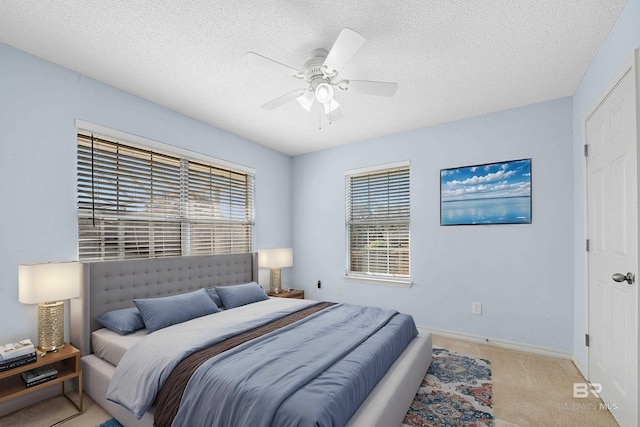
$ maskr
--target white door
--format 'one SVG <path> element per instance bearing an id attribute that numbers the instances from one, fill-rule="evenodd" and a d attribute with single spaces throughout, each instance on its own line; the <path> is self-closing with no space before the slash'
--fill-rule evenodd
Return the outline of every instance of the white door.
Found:
<path id="1" fill-rule="evenodd" d="M 638 285 L 636 276 L 638 272 L 638 196 L 637 149 L 636 68 L 632 60 L 623 72 L 622 76 L 585 121 L 585 135 L 588 148 L 587 163 L 587 222 L 589 243 L 588 262 L 588 284 L 589 380 L 596 390 L 600 389 L 600 395 L 608 408 L 621 426 L 638 426 Z"/>

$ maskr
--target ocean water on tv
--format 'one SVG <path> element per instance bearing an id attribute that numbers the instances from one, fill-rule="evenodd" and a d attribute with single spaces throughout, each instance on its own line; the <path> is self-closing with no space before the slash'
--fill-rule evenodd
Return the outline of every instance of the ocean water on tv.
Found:
<path id="1" fill-rule="evenodd" d="M 442 225 L 472 224 L 494 224 L 517 223 L 531 223 L 531 197 L 512 197 L 508 198 L 476 199 L 441 202 L 441 221 Z"/>

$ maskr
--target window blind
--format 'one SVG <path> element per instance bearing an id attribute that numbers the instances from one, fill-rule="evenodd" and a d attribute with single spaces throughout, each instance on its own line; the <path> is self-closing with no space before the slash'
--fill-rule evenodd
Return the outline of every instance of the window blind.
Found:
<path id="1" fill-rule="evenodd" d="M 190 242 L 191 254 L 214 254 L 247 252 L 251 250 L 252 233 L 253 227 L 249 228 L 247 219 L 253 216 L 253 202 L 246 203 L 254 198 L 253 180 L 250 175 L 221 169 L 200 163 L 190 162 L 188 168 L 188 209 L 190 213 Z"/>
<path id="2" fill-rule="evenodd" d="M 364 276 L 404 280 L 409 280 L 410 231 L 410 175 L 408 166 L 388 169 L 383 169 L 360 174 L 346 174 L 347 212 L 348 260 L 347 276 Z"/>
<path id="3" fill-rule="evenodd" d="M 205 254 L 239 253 L 252 251 L 254 227 L 254 179 L 253 174 L 233 171 L 174 155 L 143 149 L 120 142 L 78 133 L 77 191 L 78 199 L 79 253 L 80 260 L 99 259 L 122 259 Z"/>

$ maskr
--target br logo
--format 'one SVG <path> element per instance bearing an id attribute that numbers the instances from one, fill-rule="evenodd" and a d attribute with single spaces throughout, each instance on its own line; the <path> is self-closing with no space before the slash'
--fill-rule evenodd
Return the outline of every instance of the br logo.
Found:
<path id="1" fill-rule="evenodd" d="M 587 398 L 591 394 L 596 397 L 599 397 L 599 394 L 602 390 L 602 385 L 598 383 L 573 383 L 573 398 Z"/>

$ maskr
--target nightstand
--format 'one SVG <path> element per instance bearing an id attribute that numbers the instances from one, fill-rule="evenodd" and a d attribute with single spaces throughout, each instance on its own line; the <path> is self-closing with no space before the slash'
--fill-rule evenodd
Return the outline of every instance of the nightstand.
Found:
<path id="1" fill-rule="evenodd" d="M 80 351 L 66 342 L 64 347 L 56 352 L 49 352 L 43 358 L 38 353 L 37 362 L 0 372 L 0 403 L 56 384 L 61 384 L 61 393 L 77 408 L 78 413 L 62 421 L 70 419 L 82 414 L 83 410 L 82 375 L 80 360 Z M 31 387 L 27 388 L 23 382 L 21 377 L 21 373 L 44 365 L 52 365 L 58 372 L 58 377 L 50 381 Z M 74 402 L 65 391 L 64 381 L 78 378 L 78 403 Z"/>
<path id="2" fill-rule="evenodd" d="M 287 290 L 283 289 L 280 293 L 267 292 L 268 296 L 272 297 L 289 298 L 300 299 L 304 299 L 304 290 Z"/>

